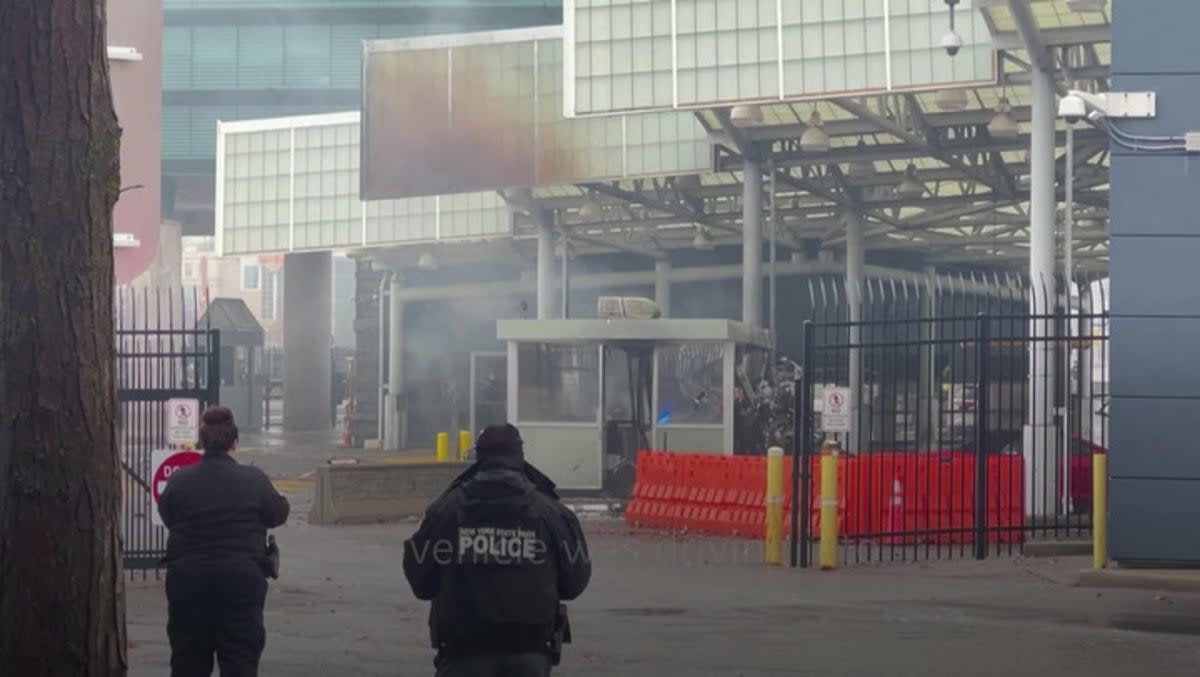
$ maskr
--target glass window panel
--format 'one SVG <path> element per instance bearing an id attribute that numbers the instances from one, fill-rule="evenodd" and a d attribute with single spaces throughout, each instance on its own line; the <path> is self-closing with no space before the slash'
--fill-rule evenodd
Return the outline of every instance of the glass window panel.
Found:
<path id="1" fill-rule="evenodd" d="M 719 424 L 723 422 L 724 391 L 723 347 L 719 344 L 705 343 L 692 343 L 662 346 L 658 350 L 658 410 L 656 418 L 662 424 Z"/>
<path id="2" fill-rule="evenodd" d="M 518 419 L 523 422 L 594 422 L 599 418 L 599 354 L 595 345 L 519 344 L 518 349 Z"/>

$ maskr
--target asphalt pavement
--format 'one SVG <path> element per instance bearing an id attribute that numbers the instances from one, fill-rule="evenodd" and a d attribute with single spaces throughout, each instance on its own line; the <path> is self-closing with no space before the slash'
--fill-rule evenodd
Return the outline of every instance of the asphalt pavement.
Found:
<path id="1" fill-rule="evenodd" d="M 575 639 L 556 675 L 599 677 L 639 675 L 674 677 L 798 675 L 949 676 L 1078 675 L 1116 677 L 1144 674 L 1166 677 L 1200 674 L 1200 597 L 1174 592 L 1082 589 L 1075 584 L 1086 559 L 994 559 L 856 566 L 833 572 L 769 568 L 761 564 L 761 546 L 751 542 L 636 532 L 608 519 L 586 520 L 596 570 L 592 586 L 571 608 Z M 269 638 L 261 673 L 267 677 L 432 675 L 425 605 L 413 599 L 400 571 L 401 545 L 416 524 L 316 528 L 304 522 L 310 498 L 303 484 L 288 487 L 294 505 L 293 520 L 277 534 L 284 553 L 283 579 L 272 586 L 267 613 Z M 167 675 L 168 649 L 165 636 L 165 604 L 160 581 L 132 581 L 128 595 L 131 676 Z"/>

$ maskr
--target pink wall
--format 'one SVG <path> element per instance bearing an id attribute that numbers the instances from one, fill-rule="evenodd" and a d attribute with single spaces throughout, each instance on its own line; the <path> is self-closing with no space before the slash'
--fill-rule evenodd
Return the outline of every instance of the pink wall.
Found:
<path id="1" fill-rule="evenodd" d="M 142 61 L 109 61 L 116 110 L 122 130 L 121 151 L 121 186 L 126 187 L 141 184 L 142 188 L 124 192 L 116 206 L 114 217 L 114 233 L 131 233 L 141 244 L 136 247 L 115 249 L 116 284 L 128 284 L 147 270 L 159 252 L 161 215 L 161 104 L 162 0 L 108 0 L 108 46 L 135 47 L 142 55 Z"/>

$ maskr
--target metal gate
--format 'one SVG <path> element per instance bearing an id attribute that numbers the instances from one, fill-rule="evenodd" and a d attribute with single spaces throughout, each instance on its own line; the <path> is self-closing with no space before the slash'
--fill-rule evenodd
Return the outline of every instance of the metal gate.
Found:
<path id="1" fill-rule="evenodd" d="M 979 303 L 972 314 L 937 314 L 916 289 L 910 313 L 889 293 L 875 315 L 867 311 L 854 321 L 806 322 L 797 403 L 794 460 L 799 469 L 798 504 L 818 505 L 820 450 L 823 439 L 840 442 L 838 503 L 841 561 L 917 560 L 1016 554 L 1032 539 L 1086 537 L 1091 532 L 1091 458 L 1107 446 L 1107 315 L 1086 299 L 1045 315 L 1030 314 L 1026 289 L 1016 291 L 1014 304 Z M 836 423 L 823 421 L 826 392 L 835 403 L 848 394 L 849 414 Z M 797 519 L 798 543 L 811 543 L 816 529 L 810 520 Z M 799 565 L 810 561 L 808 548 L 800 548 Z"/>
<path id="2" fill-rule="evenodd" d="M 144 290 L 121 290 L 117 296 L 116 321 L 116 358 L 115 373 L 119 410 L 118 446 L 122 468 L 122 530 L 124 567 L 130 571 L 156 570 L 165 553 L 166 530 L 154 524 L 155 506 L 151 489 L 152 455 L 155 450 L 169 448 L 166 442 L 166 402 L 175 398 L 197 399 L 203 408 L 219 401 L 220 376 L 218 332 L 197 324 L 204 311 L 204 298 L 201 293 L 176 291 L 169 293 Z"/>

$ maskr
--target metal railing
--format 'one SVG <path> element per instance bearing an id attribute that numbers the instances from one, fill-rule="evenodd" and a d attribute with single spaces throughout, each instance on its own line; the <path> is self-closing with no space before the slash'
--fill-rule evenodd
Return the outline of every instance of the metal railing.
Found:
<path id="1" fill-rule="evenodd" d="M 805 324 L 796 410 L 795 459 L 802 502 L 812 502 L 816 459 L 822 439 L 836 439 L 845 451 L 839 462 L 839 517 L 843 561 L 914 560 L 1016 553 L 1031 539 L 1086 537 L 1091 531 L 1091 453 L 1107 448 L 1108 320 L 1102 285 L 1090 283 L 1044 287 L 1024 284 L 976 284 L 946 293 L 931 286 L 870 284 L 850 312 L 844 294 L 828 304 L 814 303 L 816 319 Z M 848 419 L 824 421 L 826 399 L 848 396 Z M 810 543 L 814 529 L 802 518 L 795 531 L 801 543 Z M 826 301 L 833 300 L 834 285 L 826 285 Z"/>
<path id="2" fill-rule="evenodd" d="M 166 402 L 174 398 L 197 399 L 202 408 L 219 401 L 219 334 L 201 322 L 206 307 L 203 292 L 192 290 L 119 289 L 116 294 L 116 361 L 115 370 L 120 421 L 118 443 L 123 473 L 121 522 L 124 566 L 128 572 L 157 570 L 165 552 L 166 530 L 154 523 L 155 504 L 152 485 L 152 457 L 154 450 L 166 448 Z"/>

